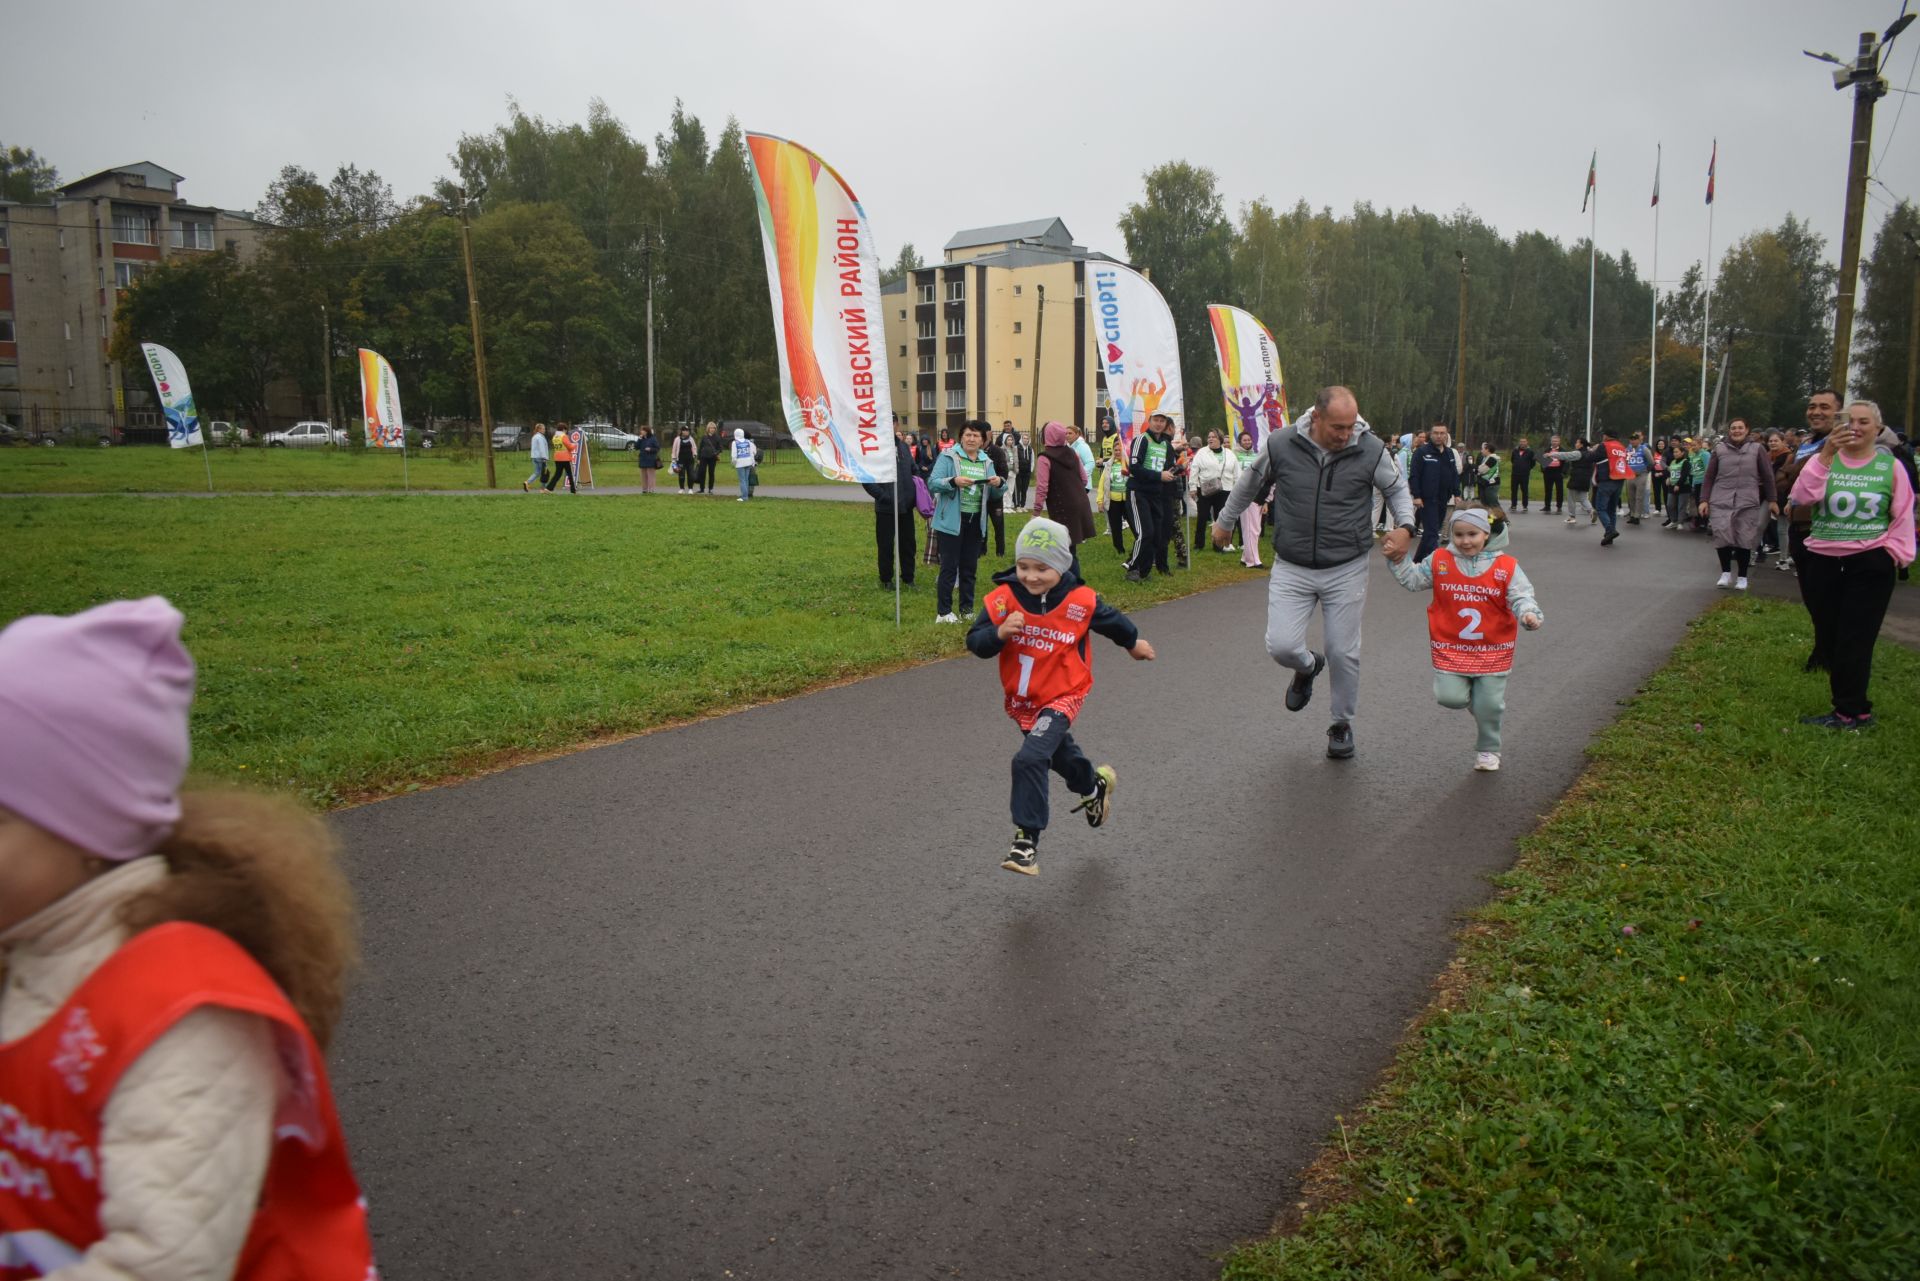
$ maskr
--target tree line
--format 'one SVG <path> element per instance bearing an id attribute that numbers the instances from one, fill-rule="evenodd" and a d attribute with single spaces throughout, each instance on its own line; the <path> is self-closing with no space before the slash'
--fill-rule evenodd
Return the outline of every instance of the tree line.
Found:
<path id="1" fill-rule="evenodd" d="M 434 191 L 401 201 L 377 174 L 344 164 L 328 179 L 287 166 L 257 204 L 263 244 L 250 262 L 224 253 L 177 257 L 145 275 L 120 303 L 113 354 L 138 374 L 137 342 L 162 341 L 183 357 L 203 404 L 264 423 L 270 387 L 289 378 L 316 405 L 331 361 L 337 400 L 352 404 L 355 347 L 376 348 L 396 366 L 410 418 L 478 418 L 457 211 L 468 208 L 494 412 L 505 419 L 606 417 L 628 426 L 646 420 L 646 301 L 654 300 L 656 415 L 662 422 L 781 417 L 767 289 L 745 135 L 731 118 L 717 139 L 678 105 L 649 148 L 595 100 L 584 123 L 553 124 L 510 105 L 505 124 L 460 138 Z M 1463 207 L 1450 215 L 1358 203 L 1347 213 L 1254 201 L 1229 220 L 1212 172 L 1176 160 L 1146 172 L 1142 196 L 1119 219 L 1129 261 L 1147 269 L 1173 308 L 1194 423 L 1206 423 L 1216 367 L 1204 307 L 1218 301 L 1245 307 L 1275 332 L 1292 388 L 1352 384 L 1371 420 L 1399 431 L 1454 416 L 1461 254 L 1467 266 L 1465 422 L 1455 426 L 1473 439 L 1583 430 L 1587 416 L 1588 246 L 1525 230 L 1506 236 Z M 1826 382 L 1836 275 L 1822 238 L 1793 215 L 1728 247 L 1714 271 L 1707 398 L 1714 399 L 1722 355 L 1732 353 L 1718 418 L 1741 414 L 1762 427 L 1800 422 L 1807 390 Z M 1596 256 L 1593 425 L 1646 426 L 1649 361 L 1657 345 L 1656 432 L 1687 431 L 1700 421 L 1704 276 L 1696 260 L 1662 290 L 1657 340 L 1650 341 L 1653 293 L 1628 253 Z M 1863 265 L 1864 297 L 1855 333 L 1856 392 L 1879 401 L 1891 421 L 1903 417 L 1919 214 L 1904 201 L 1885 215 Z M 30 151 L 7 150 L 15 198 L 43 198 L 58 182 L 51 165 Z M 882 274 L 901 275 L 922 261 L 908 244 Z"/>

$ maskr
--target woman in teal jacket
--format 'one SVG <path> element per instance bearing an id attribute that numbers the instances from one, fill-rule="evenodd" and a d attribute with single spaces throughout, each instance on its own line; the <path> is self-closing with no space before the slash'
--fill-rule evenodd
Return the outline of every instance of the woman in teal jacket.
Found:
<path id="1" fill-rule="evenodd" d="M 983 550 L 983 515 L 988 493 L 1004 485 L 983 447 L 989 431 L 983 422 L 969 421 L 962 426 L 958 447 L 942 452 L 935 461 L 928 487 L 937 502 L 931 526 L 940 550 L 937 586 L 937 623 L 959 623 L 962 615 L 971 615 L 974 607 L 977 562 Z M 960 614 L 953 612 L 955 582 L 959 585 Z"/>

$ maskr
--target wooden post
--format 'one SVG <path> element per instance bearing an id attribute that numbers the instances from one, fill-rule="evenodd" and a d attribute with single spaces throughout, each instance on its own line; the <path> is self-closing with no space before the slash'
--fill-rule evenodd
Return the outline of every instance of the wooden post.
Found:
<path id="1" fill-rule="evenodd" d="M 497 488 L 494 456 L 491 434 L 491 420 L 480 315 L 473 266 L 468 209 L 465 188 L 459 191 L 462 246 L 469 300 L 470 324 L 474 353 L 477 392 L 485 456 L 487 488 Z"/>

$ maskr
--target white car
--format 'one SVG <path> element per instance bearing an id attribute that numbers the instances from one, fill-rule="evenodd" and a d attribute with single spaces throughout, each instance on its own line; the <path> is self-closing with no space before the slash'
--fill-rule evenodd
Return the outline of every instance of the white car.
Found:
<path id="1" fill-rule="evenodd" d="M 637 448 L 638 436 L 603 422 L 577 423 L 577 428 L 591 441 L 594 448 L 618 451 L 629 451 Z"/>
<path id="2" fill-rule="evenodd" d="M 208 424 L 208 435 L 213 444 L 225 444 L 232 440 L 244 444 L 252 442 L 252 432 L 244 426 L 236 427 L 234 423 L 223 421 L 214 421 Z"/>
<path id="3" fill-rule="evenodd" d="M 349 442 L 346 430 L 331 428 L 326 422 L 314 421 L 302 421 L 285 430 L 267 433 L 263 440 L 266 447 L 297 447 L 344 446 Z"/>

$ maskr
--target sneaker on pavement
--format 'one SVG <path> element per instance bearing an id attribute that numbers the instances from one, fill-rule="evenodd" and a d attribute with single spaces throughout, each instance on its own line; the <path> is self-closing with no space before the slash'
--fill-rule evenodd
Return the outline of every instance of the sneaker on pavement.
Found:
<path id="1" fill-rule="evenodd" d="M 1010 851 L 1000 865 L 1004 869 L 1032 876 L 1038 874 L 1036 842 L 1018 829 L 1011 843 Z"/>
<path id="2" fill-rule="evenodd" d="M 1095 790 L 1073 809 L 1077 812 L 1084 811 L 1089 826 L 1095 828 L 1101 827 L 1110 815 L 1117 781 L 1116 771 L 1109 765 L 1102 764 L 1095 769 Z"/>
<path id="3" fill-rule="evenodd" d="M 1351 759 L 1355 753 L 1355 745 L 1353 733 L 1349 723 L 1343 721 L 1332 724 L 1328 731 L 1327 756 L 1333 759 Z"/>
<path id="4" fill-rule="evenodd" d="M 1575 518 L 1570 516 L 1565 519 L 1565 524 L 1572 525 L 1576 523 Z"/>
<path id="5" fill-rule="evenodd" d="M 1478 752 L 1475 757 L 1474 766 L 1475 771 L 1492 772 L 1500 770 L 1500 757 L 1498 753 L 1490 752 Z"/>
<path id="6" fill-rule="evenodd" d="M 1724 571 L 1718 577 L 1715 584 L 1717 588 L 1726 588 L 1730 587 L 1733 581 L 1733 575 L 1731 571 Z"/>
<path id="7" fill-rule="evenodd" d="M 1315 679 L 1324 670 L 1326 663 L 1325 657 L 1317 652 L 1313 654 L 1314 664 L 1309 672 L 1295 673 L 1286 692 L 1284 701 L 1287 710 L 1294 712 L 1300 711 L 1310 702 Z"/>
<path id="8" fill-rule="evenodd" d="M 951 612 L 937 615 L 934 621 L 937 624 L 956 624 L 960 621 L 955 614 Z"/>
<path id="9" fill-rule="evenodd" d="M 1738 591 L 1746 591 L 1749 587 L 1749 580 L 1744 575 L 1736 578 L 1733 584 L 1734 589 Z"/>
<path id="10" fill-rule="evenodd" d="M 1600 545 L 1603 547 L 1609 547 L 1617 540 L 1618 536 L 1617 532 L 1610 531 L 1604 534 Z"/>

